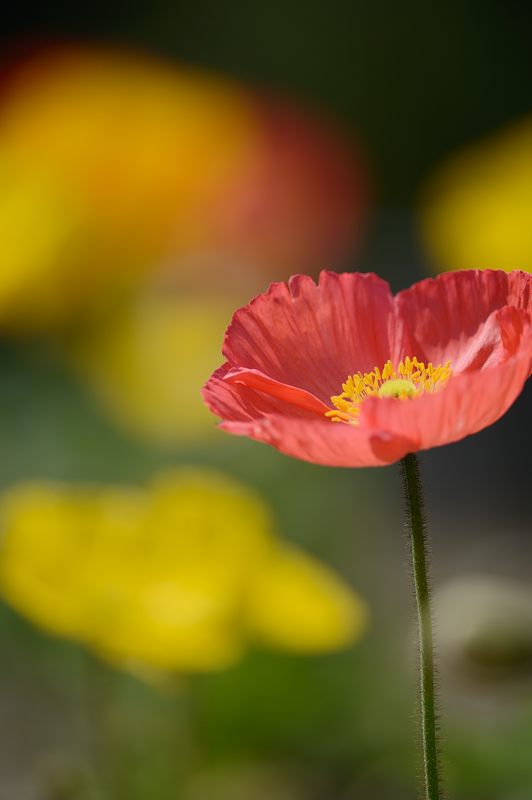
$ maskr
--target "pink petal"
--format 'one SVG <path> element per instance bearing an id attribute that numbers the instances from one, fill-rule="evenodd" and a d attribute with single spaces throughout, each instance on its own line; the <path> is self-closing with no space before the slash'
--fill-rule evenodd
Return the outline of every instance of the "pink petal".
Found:
<path id="1" fill-rule="evenodd" d="M 230 433 L 247 436 L 258 441 L 266 443 L 287 455 L 321 465 L 341 467 L 365 467 L 384 466 L 396 461 L 415 448 L 414 443 L 405 436 L 339 423 L 335 423 L 326 418 L 302 419 L 274 414 L 267 417 L 248 422 L 236 422 L 224 421 L 220 427 Z"/>
<path id="2" fill-rule="evenodd" d="M 454 373 L 468 369 L 479 368 L 489 362 L 494 363 L 497 359 L 496 350 L 501 356 L 498 323 L 492 314 L 506 306 L 514 306 L 525 312 L 532 313 L 531 276 L 526 273 L 518 271 L 511 273 L 488 270 L 469 270 L 467 271 L 446 273 L 434 279 L 427 279 L 398 294 L 395 299 L 398 311 L 403 319 L 410 334 L 410 341 L 405 337 L 406 346 L 411 348 L 411 352 L 405 352 L 401 355 L 415 355 L 421 360 L 438 364 L 451 360 Z"/>
<path id="3" fill-rule="evenodd" d="M 276 381 L 303 389 L 328 404 L 331 395 L 337 393 L 348 375 L 359 370 L 367 371 L 383 364 L 389 358 L 398 335 L 392 297 L 388 284 L 373 274 L 342 274 L 322 272 L 317 286 L 309 276 L 294 276 L 289 283 L 274 283 L 266 294 L 258 296 L 247 306 L 236 312 L 226 334 L 223 351 L 230 364 L 250 370 L 258 370 Z"/>
<path id="4" fill-rule="evenodd" d="M 455 375 L 465 372 L 470 372 L 495 366 L 516 353 L 520 346 L 524 328 L 530 324 L 528 313 L 515 307 L 506 306 L 493 312 L 479 327 L 475 335 L 466 341 L 463 348 L 452 362 L 452 370 Z"/>
<path id="5" fill-rule="evenodd" d="M 262 393 L 270 397 L 283 401 L 289 406 L 293 406 L 323 416 L 330 408 L 310 393 L 302 389 L 273 380 L 258 370 L 249 370 L 238 368 L 233 368 L 225 375 L 224 380 L 236 386 L 242 386 Z M 290 413 L 290 408 L 287 408 L 287 413 Z"/>
<path id="6" fill-rule="evenodd" d="M 280 414 L 284 413 L 297 418 L 308 417 L 315 418 L 317 406 L 309 408 L 312 402 L 307 399 L 313 397 L 301 389 L 300 404 L 288 403 L 279 388 L 283 384 L 277 384 L 277 394 L 261 392 L 247 387 L 244 383 L 233 382 L 226 379 L 231 372 L 235 373 L 228 364 L 224 364 L 211 377 L 202 390 L 203 397 L 207 405 L 214 414 L 225 420 L 236 422 L 245 422 L 275 413 Z M 324 413 L 321 409 L 327 409 L 315 398 L 311 398 L 319 405 L 320 413 Z M 270 386 L 275 388 L 276 382 L 271 380 Z M 295 387 L 285 387 L 289 390 Z"/>

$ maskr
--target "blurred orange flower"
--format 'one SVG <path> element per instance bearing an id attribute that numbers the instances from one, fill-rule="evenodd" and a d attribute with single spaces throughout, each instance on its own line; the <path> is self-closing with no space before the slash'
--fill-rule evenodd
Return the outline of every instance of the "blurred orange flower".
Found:
<path id="1" fill-rule="evenodd" d="M 359 233 L 366 192 L 359 155 L 331 127 L 296 110 L 291 104 L 265 99 L 240 85 L 211 74 L 128 52 L 77 46 L 40 50 L 16 65 L 4 79 L 0 101 L 0 160 L 6 176 L 0 182 L 0 232 L 8 232 L 0 261 L 0 326 L 24 328 L 55 324 L 103 302 L 155 269 L 181 275 L 191 264 L 216 274 L 231 264 L 233 274 L 263 269 L 272 277 L 286 270 L 318 268 L 325 259 L 346 260 Z"/>

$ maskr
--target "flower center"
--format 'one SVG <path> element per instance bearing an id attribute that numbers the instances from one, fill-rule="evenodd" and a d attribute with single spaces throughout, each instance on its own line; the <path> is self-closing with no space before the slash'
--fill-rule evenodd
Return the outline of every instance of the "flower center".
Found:
<path id="1" fill-rule="evenodd" d="M 358 418 L 363 401 L 370 397 L 393 398 L 404 400 L 417 397 L 425 393 L 432 393 L 442 390 L 451 375 L 451 362 L 436 366 L 429 362 L 427 366 L 416 358 L 407 357 L 395 368 L 391 360 L 387 361 L 382 370 L 376 366 L 372 372 L 351 374 L 342 386 L 342 393 L 330 399 L 335 407 L 325 414 L 334 422 L 345 422 L 358 425 Z"/>
<path id="2" fill-rule="evenodd" d="M 411 397 L 416 395 L 417 391 L 416 385 L 413 381 L 399 378 L 400 379 L 390 380 L 382 384 L 377 391 L 378 397 L 393 397 L 398 398 Z"/>

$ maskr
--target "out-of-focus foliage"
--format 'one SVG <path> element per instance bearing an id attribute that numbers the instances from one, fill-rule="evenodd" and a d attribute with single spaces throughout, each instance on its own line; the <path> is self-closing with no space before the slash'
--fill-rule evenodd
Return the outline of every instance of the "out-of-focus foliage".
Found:
<path id="1" fill-rule="evenodd" d="M 420 213 L 423 238 L 435 267 L 441 269 L 487 268 L 532 270 L 532 115 L 450 157 L 429 180 L 423 191 Z"/>
<path id="2" fill-rule="evenodd" d="M 521 674 L 530 675 L 532 668 L 532 585 L 512 579 L 498 576 L 468 574 L 460 576 L 440 587 L 435 596 L 435 616 L 437 620 L 439 648 L 444 662 L 455 670 L 485 678 L 517 677 Z"/>
<path id="3" fill-rule="evenodd" d="M 158 476 L 147 489 L 70 487 L 44 483 L 23 484 L 8 490 L 1 502 L 3 533 L 0 557 L 0 584 L 2 593 L 14 607 L 51 632 L 83 642 L 113 662 L 124 666 L 186 671 L 219 669 L 238 661 L 249 640 L 297 652 L 322 652 L 344 647 L 359 637 L 366 625 L 366 607 L 354 592 L 320 562 L 277 540 L 268 509 L 251 491 L 217 473 L 182 470 Z"/>
<path id="4" fill-rule="evenodd" d="M 219 800 L 270 800 L 273 796 L 277 800 L 305 800 L 315 789 L 316 776 L 299 774 L 293 771 L 249 763 L 240 763 L 231 768 L 213 769 L 192 776 L 183 793 L 184 800 L 206 800 L 215 797 Z"/>

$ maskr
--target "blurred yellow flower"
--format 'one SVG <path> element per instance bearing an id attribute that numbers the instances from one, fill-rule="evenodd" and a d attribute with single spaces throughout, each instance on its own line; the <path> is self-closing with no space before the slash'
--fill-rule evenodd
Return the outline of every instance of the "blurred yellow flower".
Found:
<path id="1" fill-rule="evenodd" d="M 85 211 L 46 168 L 17 161 L 0 147 L 0 240 L 2 244 L 0 251 L 0 327 L 31 329 L 45 325 L 63 314 L 64 308 L 78 308 L 85 298 L 92 280 L 90 266 L 96 255 Z M 72 266 L 70 258 L 75 258 L 78 267 L 86 270 L 86 280 L 72 280 L 70 273 Z M 47 286 L 53 276 L 50 291 Z"/>
<path id="2" fill-rule="evenodd" d="M 235 304 L 235 298 L 217 297 L 209 294 L 176 296 L 172 293 L 157 292 L 138 297 L 116 309 L 114 314 L 85 330 L 77 340 L 71 351 L 72 360 L 80 376 L 91 387 L 102 406 L 114 421 L 129 432 L 157 445 L 171 446 L 220 435 L 200 396 L 200 388 L 218 363 L 220 343 Z"/>
<path id="3" fill-rule="evenodd" d="M 182 469 L 158 475 L 146 490 L 130 487 L 79 487 L 40 482 L 19 485 L 6 492 L 1 501 L 0 592 L 12 606 L 48 631 L 83 643 L 113 663 L 125 668 L 170 671 L 204 671 L 225 668 L 240 659 L 247 645 L 254 642 L 300 653 L 320 653 L 342 648 L 359 638 L 366 626 L 367 612 L 364 603 L 332 570 L 276 538 L 269 510 L 254 493 L 216 471 Z"/>
<path id="4" fill-rule="evenodd" d="M 423 238 L 435 265 L 440 269 L 487 268 L 532 270 L 532 117 L 529 117 L 454 156 L 439 169 L 423 190 L 420 214 Z"/>
<path id="5" fill-rule="evenodd" d="M 16 280 L 19 298 L 24 298 L 23 318 L 26 326 L 35 312 L 34 325 L 53 322 L 41 314 L 42 299 L 53 298 L 56 319 L 71 318 L 79 306 L 63 288 L 66 280 L 73 288 L 78 300 L 97 301 L 100 290 L 131 280 L 169 255 L 169 250 L 205 240 L 208 205 L 226 181 L 248 163 L 257 125 L 247 94 L 236 85 L 202 72 L 171 67 L 157 60 L 126 53 L 86 48 L 58 48 L 35 56 L 13 71 L 0 104 L 0 163 L 7 167 L 8 185 L 0 184 L 0 228 L 29 231 L 17 240 L 16 272 L 11 260 L 13 247 L 0 255 L 0 324 L 16 327 L 18 308 L 6 317 L 1 312 L 10 299 L 11 283 Z M 77 241 L 72 240 L 73 217 L 79 233 Z M 51 216 L 51 233 L 43 236 Z M 59 214 L 58 201 L 65 213 Z"/>

